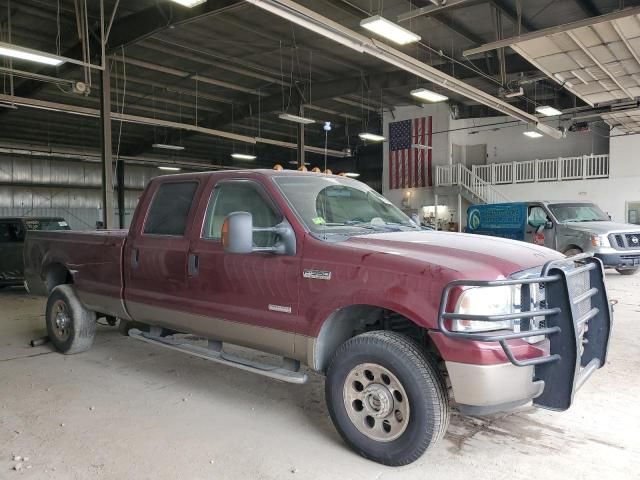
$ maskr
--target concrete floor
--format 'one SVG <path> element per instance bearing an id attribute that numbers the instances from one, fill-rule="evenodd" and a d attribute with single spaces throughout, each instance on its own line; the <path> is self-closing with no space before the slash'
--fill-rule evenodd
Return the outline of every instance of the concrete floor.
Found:
<path id="1" fill-rule="evenodd" d="M 536 478 L 640 479 L 640 342 L 638 333 L 640 276 L 623 277 L 613 273 L 606 275 L 611 298 L 619 299 L 608 367 L 596 373 L 579 393 L 575 405 L 566 413 L 554 413 L 526 407 L 514 413 L 477 418 L 454 415 L 445 441 L 412 465 L 393 469 L 367 461 L 348 450 L 334 429 L 325 408 L 322 377 L 315 376 L 304 386 L 290 385 L 176 353 L 120 336 L 114 328 L 100 327 L 95 346 L 86 353 L 67 357 L 52 351 L 50 346 L 28 347 L 28 340 L 44 335 L 43 300 L 16 289 L 0 291 L 0 478 L 115 479 L 200 479 L 223 478 L 272 479 L 293 478 L 316 479 L 470 479 L 525 479 Z M 13 471 L 12 454 L 30 458 L 19 471 Z"/>

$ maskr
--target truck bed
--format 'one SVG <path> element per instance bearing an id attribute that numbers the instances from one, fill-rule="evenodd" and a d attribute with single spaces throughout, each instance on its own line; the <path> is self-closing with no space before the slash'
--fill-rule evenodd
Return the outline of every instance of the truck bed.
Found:
<path id="1" fill-rule="evenodd" d="M 26 238 L 24 251 L 25 279 L 29 292 L 46 296 L 49 290 L 48 286 L 56 276 L 69 271 L 78 293 L 84 304 L 91 309 L 116 316 L 126 316 L 123 306 L 123 282 L 122 257 L 128 230 L 99 230 L 97 231 L 37 231 L 29 232 Z"/>

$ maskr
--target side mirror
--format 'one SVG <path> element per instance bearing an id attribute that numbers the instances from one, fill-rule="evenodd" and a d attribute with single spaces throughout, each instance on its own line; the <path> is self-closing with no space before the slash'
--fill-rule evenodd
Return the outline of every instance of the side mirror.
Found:
<path id="1" fill-rule="evenodd" d="M 233 212 L 226 217 L 222 227 L 222 242 L 225 252 L 237 254 L 246 254 L 254 252 L 264 252 L 285 255 L 295 255 L 296 251 L 296 242 L 295 235 L 292 228 L 286 220 L 273 227 L 262 228 L 258 227 L 254 228 L 251 212 Z M 253 247 L 253 232 L 266 232 L 275 233 L 278 239 L 273 246 L 265 247 Z"/>
<path id="2" fill-rule="evenodd" d="M 544 225 L 545 229 L 553 229 L 554 227 L 553 221 L 547 220 Z"/>

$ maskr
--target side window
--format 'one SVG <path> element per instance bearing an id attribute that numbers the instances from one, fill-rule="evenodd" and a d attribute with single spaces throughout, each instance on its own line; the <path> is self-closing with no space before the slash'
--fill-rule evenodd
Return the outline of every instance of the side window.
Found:
<path id="1" fill-rule="evenodd" d="M 528 223 L 532 226 L 536 228 L 540 227 L 541 225 L 545 225 L 548 220 L 547 214 L 543 208 L 538 206 L 529 207 Z"/>
<path id="2" fill-rule="evenodd" d="M 231 181 L 221 184 L 215 188 L 208 205 L 202 237 L 209 239 L 220 239 L 222 226 L 226 217 L 231 213 L 242 211 L 252 213 L 254 227 L 274 227 L 282 221 L 281 215 L 275 212 L 273 207 L 266 197 L 266 193 L 260 192 L 260 187 L 253 183 L 240 181 L 236 182 Z M 259 247 L 271 246 L 276 242 L 275 234 L 268 232 L 255 232 L 253 237 L 255 245 Z"/>
<path id="3" fill-rule="evenodd" d="M 186 230 L 188 216 L 198 184 L 197 182 L 192 181 L 188 182 L 175 182 L 162 184 L 155 193 L 145 224 L 144 229 L 144 234 L 183 236 Z"/>
<path id="4" fill-rule="evenodd" d="M 7 243 L 24 242 L 24 233 L 19 222 L 2 222 L 0 225 L 0 243 Z"/>

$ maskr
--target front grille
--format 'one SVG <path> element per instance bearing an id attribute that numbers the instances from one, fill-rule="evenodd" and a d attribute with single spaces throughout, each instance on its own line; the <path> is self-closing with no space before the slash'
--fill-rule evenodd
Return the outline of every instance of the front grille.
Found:
<path id="1" fill-rule="evenodd" d="M 622 250 L 629 249 L 640 249 L 640 232 L 635 232 L 631 233 L 618 233 L 609 235 L 609 240 L 611 244 L 614 248 Z"/>

